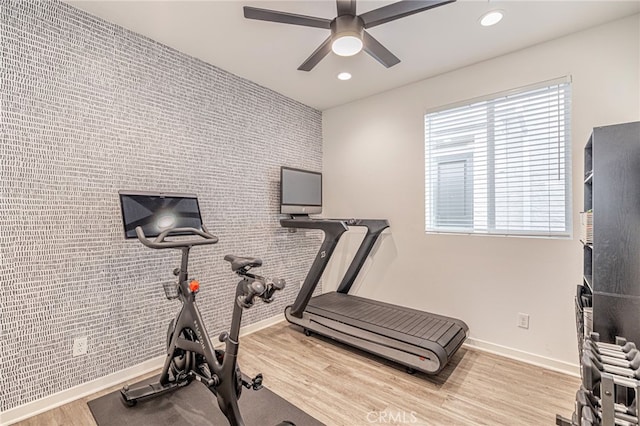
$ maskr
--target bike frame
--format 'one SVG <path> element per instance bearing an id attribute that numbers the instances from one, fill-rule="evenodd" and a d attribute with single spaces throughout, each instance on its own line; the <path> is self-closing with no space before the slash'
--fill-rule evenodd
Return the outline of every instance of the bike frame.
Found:
<path id="1" fill-rule="evenodd" d="M 201 381 L 216 397 L 220 408 L 232 425 L 244 426 L 244 422 L 240 413 L 237 402 L 235 374 L 239 347 L 238 339 L 243 309 L 234 303 L 231 328 L 225 340 L 225 349 L 222 363 L 218 362 L 215 353 L 215 349 L 207 332 L 202 317 L 195 301 L 196 294 L 189 289 L 188 270 L 189 247 L 183 247 L 182 252 L 182 258 L 178 281 L 179 285 L 179 298 L 183 304 L 174 324 L 174 329 L 160 378 L 160 384 L 165 385 L 169 383 L 169 370 L 177 348 L 204 356 L 208 365 L 211 375 L 212 383 L 207 383 L 206 378 L 196 375 L 196 380 Z M 183 330 L 188 329 L 193 331 L 198 341 L 196 342 L 188 340 L 181 336 Z M 244 282 L 244 278 L 238 285 L 236 297 L 240 294 Z"/>

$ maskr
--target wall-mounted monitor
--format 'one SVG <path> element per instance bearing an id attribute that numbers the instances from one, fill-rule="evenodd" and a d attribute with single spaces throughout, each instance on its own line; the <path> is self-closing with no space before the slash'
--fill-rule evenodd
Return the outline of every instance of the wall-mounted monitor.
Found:
<path id="1" fill-rule="evenodd" d="M 298 215 L 316 214 L 322 212 L 322 173 L 298 169 L 283 166 L 281 169 L 281 183 L 280 187 L 281 213 L 285 214 Z"/>
<path id="2" fill-rule="evenodd" d="M 181 194 L 145 192 L 119 191 L 121 210 L 125 234 L 125 238 L 137 238 L 135 228 L 140 225 L 146 237 L 156 237 L 164 230 L 172 228 L 194 228 L 202 231 L 202 221 L 198 201 L 196 195 L 188 194 Z M 181 235 L 180 233 L 174 232 L 169 235 Z"/>

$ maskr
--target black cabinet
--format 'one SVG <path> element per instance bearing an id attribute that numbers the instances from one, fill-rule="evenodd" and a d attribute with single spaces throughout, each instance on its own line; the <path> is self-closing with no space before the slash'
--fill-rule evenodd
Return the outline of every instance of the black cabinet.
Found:
<path id="1" fill-rule="evenodd" d="M 593 293 L 593 331 L 600 333 L 601 340 L 613 342 L 616 336 L 623 336 L 631 341 L 640 342 L 640 122 L 635 122 L 595 128 L 585 150 L 585 211 L 593 210 L 593 244 L 584 244 L 584 281 Z"/>

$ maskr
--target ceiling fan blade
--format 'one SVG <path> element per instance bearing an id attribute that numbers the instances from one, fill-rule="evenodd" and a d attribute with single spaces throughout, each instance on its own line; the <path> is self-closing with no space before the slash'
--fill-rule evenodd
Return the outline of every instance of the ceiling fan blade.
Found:
<path id="1" fill-rule="evenodd" d="M 328 19 L 301 15 L 278 11 L 257 8 L 248 6 L 244 6 L 244 18 L 251 19 L 274 22 L 312 27 L 330 29 L 331 20 Z"/>
<path id="2" fill-rule="evenodd" d="M 298 70 L 305 71 L 309 71 L 315 67 L 331 50 L 331 37 L 328 37 L 305 61 L 303 64 L 298 67 Z"/>
<path id="3" fill-rule="evenodd" d="M 383 65 L 387 68 L 389 68 L 399 63 L 400 59 L 398 58 L 381 44 L 373 37 L 365 31 L 363 33 L 363 47 L 366 52 Z"/>
<path id="4" fill-rule="evenodd" d="M 370 28 L 423 11 L 450 3 L 457 1 L 455 0 L 402 0 L 362 14 L 359 17 L 363 20 L 364 28 Z"/>
<path id="5" fill-rule="evenodd" d="M 349 15 L 356 16 L 356 0 L 337 0 L 337 16 Z"/>

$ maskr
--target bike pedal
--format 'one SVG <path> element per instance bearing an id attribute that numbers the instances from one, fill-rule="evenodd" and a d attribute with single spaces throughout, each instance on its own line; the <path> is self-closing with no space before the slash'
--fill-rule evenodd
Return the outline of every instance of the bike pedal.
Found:
<path id="1" fill-rule="evenodd" d="M 217 385 L 216 381 L 214 379 L 206 377 L 199 375 L 195 375 L 195 379 L 200 382 L 204 384 L 208 387 L 213 387 Z"/>
<path id="2" fill-rule="evenodd" d="M 258 373 L 252 380 L 252 386 L 253 390 L 257 390 L 262 389 L 263 385 L 262 386 L 263 378 L 263 377 L 261 373 Z"/>

